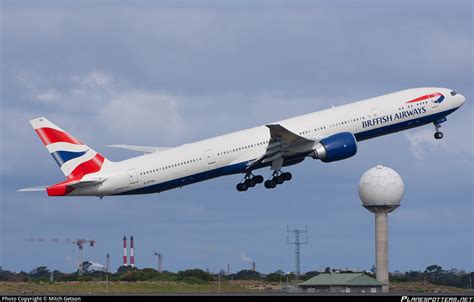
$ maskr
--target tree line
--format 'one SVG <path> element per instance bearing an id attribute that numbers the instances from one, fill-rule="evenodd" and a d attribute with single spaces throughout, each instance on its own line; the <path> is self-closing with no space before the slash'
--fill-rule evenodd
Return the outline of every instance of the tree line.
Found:
<path id="1" fill-rule="evenodd" d="M 94 270 L 89 270 L 90 263 L 84 262 L 83 265 L 84 271 L 82 275 L 78 271 L 71 273 L 66 273 L 55 270 L 50 270 L 45 266 L 41 266 L 34 269 L 28 273 L 23 271 L 18 273 L 5 270 L 0 270 L 0 282 L 68 282 L 72 281 L 93 282 L 103 281 L 107 278 L 110 282 L 119 281 L 131 282 L 144 281 L 168 281 L 183 282 L 193 284 L 203 284 L 219 280 L 250 280 L 278 283 L 294 283 L 297 276 L 293 273 L 286 274 L 279 270 L 269 274 L 263 274 L 256 271 L 248 270 L 242 270 L 236 273 L 228 274 L 222 271 L 217 274 L 197 268 L 184 270 L 176 272 L 165 271 L 159 272 L 152 268 L 146 268 L 140 269 L 135 267 L 125 266 L 120 266 L 116 273 Z M 474 272 L 468 273 L 457 270 L 443 270 L 439 265 L 430 265 L 423 272 L 419 271 L 411 271 L 404 273 L 390 273 L 390 281 L 405 282 L 427 281 L 435 284 L 452 286 L 465 288 L 474 277 Z M 320 274 L 320 271 L 310 271 L 300 276 L 299 280 L 304 281 Z M 347 270 L 337 272 L 341 273 L 352 273 L 353 271 Z M 328 267 L 325 272 L 335 272 Z M 376 278 L 373 273 L 368 273 L 372 277 Z"/>
<path id="2" fill-rule="evenodd" d="M 410 271 L 408 272 L 395 274 L 395 273 L 390 274 L 390 281 L 407 282 L 424 282 L 426 281 L 437 285 L 441 285 L 452 286 L 462 288 L 472 288 L 474 280 L 474 272 L 466 273 L 465 271 L 454 269 L 448 270 L 444 270 L 441 266 L 437 265 L 429 265 L 423 272 L 419 271 Z"/>

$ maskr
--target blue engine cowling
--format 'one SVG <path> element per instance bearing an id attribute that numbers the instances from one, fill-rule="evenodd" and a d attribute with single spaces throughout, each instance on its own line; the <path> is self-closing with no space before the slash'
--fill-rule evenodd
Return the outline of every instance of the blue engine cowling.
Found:
<path id="1" fill-rule="evenodd" d="M 357 152 L 357 143 L 355 138 L 353 134 L 349 132 L 342 132 L 330 136 L 319 141 L 320 142 L 313 151 L 314 152 L 313 157 L 319 159 L 324 162 L 331 162 L 340 160 L 348 158 L 354 156 Z"/>

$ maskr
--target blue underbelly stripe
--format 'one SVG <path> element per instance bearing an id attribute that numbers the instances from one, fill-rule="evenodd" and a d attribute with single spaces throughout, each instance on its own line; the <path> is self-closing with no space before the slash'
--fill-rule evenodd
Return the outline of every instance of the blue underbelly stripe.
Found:
<path id="1" fill-rule="evenodd" d="M 157 184 L 142 188 L 140 188 L 125 192 L 114 195 L 146 194 L 151 193 L 155 193 L 164 191 L 172 189 L 214 178 L 221 176 L 235 174 L 240 173 L 244 173 L 247 167 L 247 162 L 243 162 L 215 169 L 176 179 Z"/>

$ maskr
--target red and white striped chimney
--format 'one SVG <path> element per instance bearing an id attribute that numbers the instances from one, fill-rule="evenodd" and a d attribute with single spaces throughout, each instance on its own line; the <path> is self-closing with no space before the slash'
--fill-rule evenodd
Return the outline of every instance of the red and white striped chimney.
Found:
<path id="1" fill-rule="evenodd" d="M 128 265 L 127 260 L 127 239 L 125 235 L 123 238 L 123 246 L 124 250 L 123 259 L 123 266 L 127 266 Z"/>
<path id="2" fill-rule="evenodd" d="M 130 264 L 133 268 L 135 266 L 134 249 L 134 243 L 133 236 L 131 236 L 130 241 L 130 248 L 131 246 L 130 255 Z"/>

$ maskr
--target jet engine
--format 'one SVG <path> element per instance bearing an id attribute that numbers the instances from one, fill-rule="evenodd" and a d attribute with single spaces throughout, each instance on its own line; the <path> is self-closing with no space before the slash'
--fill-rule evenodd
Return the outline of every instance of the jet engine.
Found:
<path id="1" fill-rule="evenodd" d="M 330 136 L 320 140 L 319 144 L 315 147 L 310 155 L 312 157 L 315 159 L 319 159 L 324 162 L 331 162 L 340 160 L 345 159 L 351 157 L 355 155 L 357 151 L 357 142 L 353 134 L 349 132 L 342 132 Z"/>

